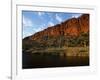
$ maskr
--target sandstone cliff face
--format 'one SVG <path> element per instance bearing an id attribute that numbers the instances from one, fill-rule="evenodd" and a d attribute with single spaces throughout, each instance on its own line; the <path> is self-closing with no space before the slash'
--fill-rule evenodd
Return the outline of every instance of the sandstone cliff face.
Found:
<path id="1" fill-rule="evenodd" d="M 85 33 L 83 32 L 89 32 L 89 14 L 85 14 L 83 15 L 79 18 L 79 22 L 81 30 L 81 32 Z"/>
<path id="2" fill-rule="evenodd" d="M 45 29 L 42 31 L 36 33 L 29 38 L 32 40 L 37 40 L 43 38 L 41 37 L 50 36 L 48 37 L 52 36 L 50 37 L 64 36 L 79 36 L 81 32 L 82 33 L 86 33 L 89 32 L 89 14 L 84 14 L 82 15 L 78 18 L 72 18 L 63 22 L 60 24 L 58 24 L 54 26 L 49 27 L 46 29 Z"/>
<path id="3" fill-rule="evenodd" d="M 72 18 L 61 23 L 54 26 L 48 27 L 48 28 L 43 30 L 43 31 L 38 32 L 31 36 L 24 38 L 22 42 L 23 50 L 23 51 L 27 52 L 27 49 L 30 53 L 35 50 L 39 50 L 48 48 L 57 47 L 63 47 L 65 46 L 70 47 L 74 47 L 79 46 L 77 47 L 89 46 L 89 14 L 84 14 L 77 18 Z"/>

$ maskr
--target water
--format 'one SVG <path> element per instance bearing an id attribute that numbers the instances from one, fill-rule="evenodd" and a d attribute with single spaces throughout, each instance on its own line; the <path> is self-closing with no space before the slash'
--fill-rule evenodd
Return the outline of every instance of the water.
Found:
<path id="1" fill-rule="evenodd" d="M 30 53 L 23 53 L 22 56 L 22 67 L 23 69 L 34 68 L 43 68 L 58 67 L 64 67 L 79 66 L 89 66 L 89 56 L 68 56 L 64 55 L 64 53 L 61 54 L 63 55 L 58 55 L 61 53 L 56 52 L 58 53 L 53 52 L 49 52 L 41 53 L 37 52 L 39 53 L 32 53 L 34 54 Z"/>

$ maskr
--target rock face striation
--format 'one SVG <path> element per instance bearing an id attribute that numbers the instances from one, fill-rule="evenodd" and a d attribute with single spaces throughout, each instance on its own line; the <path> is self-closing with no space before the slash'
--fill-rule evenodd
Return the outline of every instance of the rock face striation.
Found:
<path id="1" fill-rule="evenodd" d="M 54 45 L 59 46 L 55 44 L 63 44 L 61 45 L 65 44 L 66 41 L 68 41 L 68 37 L 73 38 L 78 37 L 82 34 L 80 33 L 85 33 L 89 34 L 89 14 L 84 14 L 79 17 L 77 18 L 72 18 L 60 23 L 60 24 L 55 25 L 47 28 L 30 36 L 23 39 L 23 44 L 24 46 L 28 45 L 29 46 L 33 44 L 33 45 L 38 46 L 36 45 L 46 46 L 50 45 L 54 46 L 52 45 L 56 46 Z M 87 37 L 89 37 L 88 35 Z"/>
<path id="2" fill-rule="evenodd" d="M 61 35 L 66 36 L 79 36 L 81 32 L 82 33 L 86 33 L 89 32 L 89 14 L 84 14 L 79 17 L 77 18 L 72 18 L 63 22 L 60 24 L 58 24 L 54 26 L 49 27 L 46 29 L 45 29 L 42 31 L 36 33 L 30 37 L 32 40 L 37 40 L 45 36 L 51 36 L 52 37 L 63 36 Z"/>

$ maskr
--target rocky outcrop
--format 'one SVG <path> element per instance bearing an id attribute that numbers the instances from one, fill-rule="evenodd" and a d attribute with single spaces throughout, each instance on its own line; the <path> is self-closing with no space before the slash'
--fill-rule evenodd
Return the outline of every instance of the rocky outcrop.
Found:
<path id="1" fill-rule="evenodd" d="M 32 40 L 36 40 L 40 39 L 45 36 L 57 37 L 58 36 L 79 36 L 81 32 L 82 33 L 86 33 L 89 32 L 89 14 L 84 14 L 79 17 L 77 18 L 72 18 L 63 22 L 60 24 L 58 24 L 54 26 L 49 27 L 46 29 L 45 29 L 42 31 L 36 33 L 30 37 Z"/>
<path id="2" fill-rule="evenodd" d="M 49 27 L 46 29 L 45 29 L 42 31 L 36 33 L 31 36 L 24 38 L 22 42 L 23 48 L 24 51 L 28 51 L 27 50 L 31 52 L 30 50 L 37 50 L 44 49 L 50 47 L 48 48 L 55 47 L 62 47 L 66 46 L 68 47 L 72 46 L 70 47 L 77 46 L 89 46 L 89 14 L 84 14 L 79 17 L 77 18 L 72 18 L 61 23 L 54 26 Z"/>

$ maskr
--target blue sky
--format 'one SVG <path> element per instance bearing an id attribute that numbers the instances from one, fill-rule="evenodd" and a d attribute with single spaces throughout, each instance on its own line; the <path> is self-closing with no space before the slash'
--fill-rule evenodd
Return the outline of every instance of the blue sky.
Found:
<path id="1" fill-rule="evenodd" d="M 48 27 L 53 26 L 62 22 L 70 18 L 76 17 L 74 18 L 76 18 L 80 16 L 81 15 L 83 14 L 77 13 L 69 13 L 65 12 L 67 13 L 59 12 L 41 12 L 37 11 L 39 12 L 33 11 L 22 11 L 22 18 L 23 32 L 23 38 L 31 35 L 44 29 Z"/>

